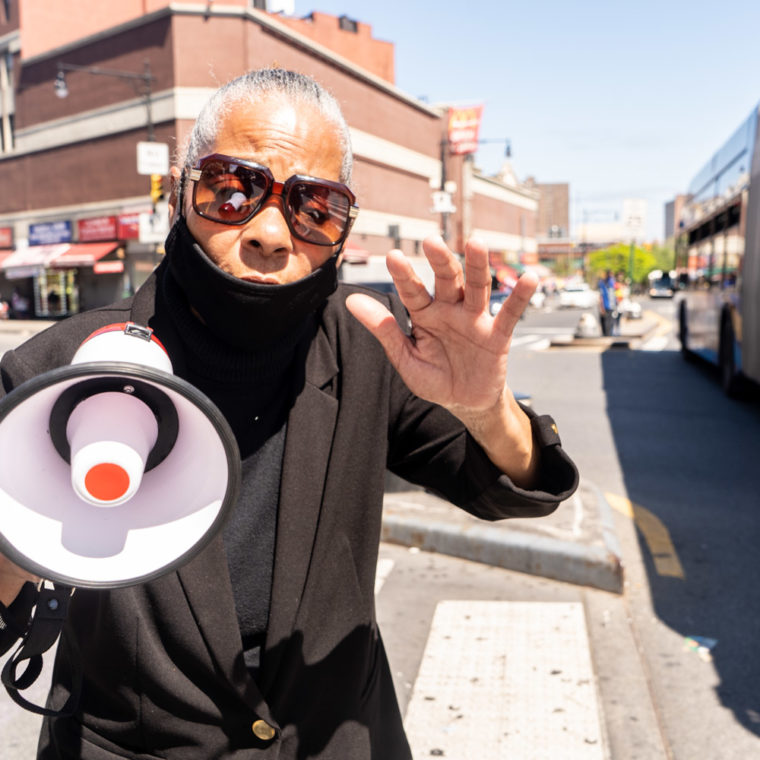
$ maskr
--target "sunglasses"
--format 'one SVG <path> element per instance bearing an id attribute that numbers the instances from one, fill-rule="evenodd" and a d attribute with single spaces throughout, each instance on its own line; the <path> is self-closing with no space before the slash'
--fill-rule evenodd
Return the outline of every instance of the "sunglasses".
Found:
<path id="1" fill-rule="evenodd" d="M 226 225 L 242 225 L 247 223 L 262 207 L 272 194 L 281 195 L 285 221 L 290 231 L 295 238 L 314 245 L 333 246 L 344 242 L 359 211 L 354 194 L 344 184 L 302 175 L 293 175 L 284 182 L 277 182 L 267 167 L 251 162 L 219 154 L 213 154 L 200 159 L 194 168 L 187 172 L 187 178 L 194 182 L 192 204 L 195 211 L 201 217 Z"/>

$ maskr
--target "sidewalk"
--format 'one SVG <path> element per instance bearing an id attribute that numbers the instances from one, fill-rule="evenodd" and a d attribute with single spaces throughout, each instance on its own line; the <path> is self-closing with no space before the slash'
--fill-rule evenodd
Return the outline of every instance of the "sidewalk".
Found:
<path id="1" fill-rule="evenodd" d="M 645 341 L 660 327 L 664 320 L 653 311 L 645 310 L 640 319 L 621 319 L 620 324 L 620 334 L 615 336 L 602 336 L 597 317 L 590 312 L 584 313 L 583 318 L 591 317 L 592 321 L 584 324 L 580 321 L 575 330 L 575 334 L 567 337 L 559 337 L 551 340 L 550 344 L 552 348 L 578 348 L 589 347 L 612 348 L 635 348 Z M 584 334 L 584 327 L 595 327 L 595 333 L 588 335 Z"/>
<path id="2" fill-rule="evenodd" d="M 620 547 L 615 531 L 611 508 L 598 488 L 592 482 L 581 480 L 579 490 L 550 516 L 538 518 L 510 519 L 494 522 L 480 520 L 445 501 L 389 474 L 386 480 L 382 537 L 384 541 L 422 549 L 562 581 L 622 593 L 623 573 Z"/>

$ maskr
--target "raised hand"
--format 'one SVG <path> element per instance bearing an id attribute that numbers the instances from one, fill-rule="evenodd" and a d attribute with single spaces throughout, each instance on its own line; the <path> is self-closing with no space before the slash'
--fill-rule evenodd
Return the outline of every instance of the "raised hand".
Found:
<path id="1" fill-rule="evenodd" d="M 487 250 L 482 243 L 472 240 L 465 246 L 465 269 L 439 236 L 424 240 L 423 249 L 435 276 L 435 296 L 430 295 L 406 258 L 399 250 L 388 253 L 387 265 L 403 303 L 409 312 L 412 326 L 411 336 L 405 335 L 390 312 L 376 300 L 362 294 L 352 294 L 347 300 L 348 309 L 381 343 L 389 359 L 412 392 L 451 411 L 465 424 L 496 464 L 518 481 L 529 482 L 536 465 L 528 419 L 517 405 L 506 384 L 508 356 L 513 330 L 537 285 L 535 276 L 524 273 L 495 318 L 488 311 L 491 281 Z"/>

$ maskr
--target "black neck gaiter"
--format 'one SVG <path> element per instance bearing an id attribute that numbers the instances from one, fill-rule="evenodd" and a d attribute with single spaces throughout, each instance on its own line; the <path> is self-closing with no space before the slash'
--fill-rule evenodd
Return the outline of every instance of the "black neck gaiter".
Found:
<path id="1" fill-rule="evenodd" d="M 189 231 L 184 216 L 179 216 L 172 227 L 166 241 L 165 248 L 169 271 L 187 298 L 189 303 L 214 335 L 227 344 L 246 351 L 255 351 L 269 346 L 299 327 L 324 304 L 326 300 L 337 288 L 337 256 L 333 255 L 327 262 L 302 279 L 282 285 L 276 285 L 248 282 L 228 274 L 211 261 Z"/>

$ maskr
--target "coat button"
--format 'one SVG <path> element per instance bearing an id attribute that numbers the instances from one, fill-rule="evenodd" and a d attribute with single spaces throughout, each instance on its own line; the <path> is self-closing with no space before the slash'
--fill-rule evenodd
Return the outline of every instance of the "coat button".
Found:
<path id="1" fill-rule="evenodd" d="M 263 719 L 258 719 L 252 723 L 252 733 L 259 739 L 265 741 L 270 741 L 276 736 L 276 730 Z"/>

